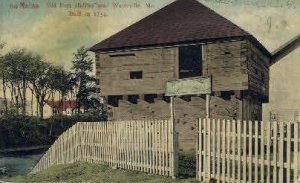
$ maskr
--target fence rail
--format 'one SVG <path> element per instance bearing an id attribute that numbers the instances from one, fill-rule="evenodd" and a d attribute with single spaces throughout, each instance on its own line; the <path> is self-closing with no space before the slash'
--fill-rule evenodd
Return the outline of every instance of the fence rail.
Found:
<path id="1" fill-rule="evenodd" d="M 176 175 L 176 166 L 175 157 L 176 155 L 174 143 L 176 143 L 174 136 L 173 123 L 169 120 L 151 120 L 147 121 L 127 121 L 105 122 L 79 122 L 62 134 L 49 149 L 34 168 L 32 172 L 33 173 L 43 170 L 54 165 L 72 163 L 76 161 L 85 161 L 93 163 L 98 163 L 120 168 L 128 169 L 173 177 Z"/>
<path id="2" fill-rule="evenodd" d="M 219 182 L 244 182 L 242 183 L 263 182 L 270 183 L 295 182 L 300 181 L 300 155 L 299 122 L 272 122 L 244 121 L 205 119 L 200 119 L 198 126 L 199 133 L 197 147 L 197 180 L 207 182 L 211 179 L 217 180 Z"/>

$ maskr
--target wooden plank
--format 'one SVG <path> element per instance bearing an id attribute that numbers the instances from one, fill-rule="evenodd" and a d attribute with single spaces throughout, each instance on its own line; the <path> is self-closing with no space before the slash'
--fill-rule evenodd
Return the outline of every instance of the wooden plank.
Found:
<path id="1" fill-rule="evenodd" d="M 203 134 L 202 125 L 203 125 L 201 117 L 198 122 L 198 132 L 199 136 L 198 145 L 199 143 L 198 148 L 198 166 L 196 167 L 200 167 L 198 169 L 197 175 L 198 173 L 198 179 L 199 181 L 203 181 L 202 172 L 202 152 L 203 142 L 202 144 L 203 140 L 202 138 Z"/>
<path id="2" fill-rule="evenodd" d="M 259 174 L 258 176 L 259 173 L 258 171 L 259 163 L 258 153 L 258 149 L 259 141 L 258 143 L 259 137 L 259 131 L 258 127 L 259 123 L 258 125 L 259 122 L 258 121 L 254 121 L 255 129 L 255 147 L 254 151 L 255 149 L 254 160 L 254 181 L 257 182 L 258 182 L 259 178 L 258 180 L 259 176 L 258 178 Z"/>
<path id="3" fill-rule="evenodd" d="M 139 122 L 138 131 L 139 146 L 138 149 L 138 157 L 139 171 L 143 171 L 143 160 L 142 156 L 143 150 L 143 126 L 142 128 L 143 123 L 142 122 L 144 121 L 139 121 L 138 124 Z"/>
<path id="4" fill-rule="evenodd" d="M 238 157 L 237 161 L 238 165 L 237 166 L 237 179 L 238 183 L 240 183 L 242 181 L 241 174 L 241 168 L 242 158 L 241 147 L 242 149 L 241 144 L 241 133 L 242 135 L 241 128 L 241 120 L 237 120 L 237 146 L 238 150 L 237 159 Z"/>
<path id="5" fill-rule="evenodd" d="M 130 121 L 130 155 L 129 153 L 130 159 L 130 168 L 131 170 L 135 170 L 135 150 L 134 135 L 134 129 L 135 125 L 131 119 Z"/>
<path id="6" fill-rule="evenodd" d="M 222 141 L 223 139 L 222 148 L 222 182 L 223 182 L 227 181 L 225 180 L 226 176 L 226 169 L 225 171 L 226 165 L 225 166 L 226 159 L 226 142 L 225 144 L 226 140 L 226 129 L 227 129 L 226 125 L 225 120 L 222 120 Z"/>
<path id="7" fill-rule="evenodd" d="M 217 132 L 216 130 L 217 140 L 216 149 L 217 161 L 216 166 L 217 164 L 217 176 L 216 174 L 217 180 L 221 180 L 221 169 L 220 171 L 221 165 L 221 140 L 222 142 L 221 135 L 221 122 L 219 118 L 217 121 L 216 127 L 217 125 Z"/>
<path id="8" fill-rule="evenodd" d="M 208 173 L 206 178 L 208 179 L 205 179 L 209 181 L 211 177 L 211 139 L 212 141 L 211 134 L 211 124 L 212 120 L 210 118 L 206 118 L 207 132 L 207 143 L 206 141 L 207 154 L 206 159 L 207 157 L 207 165 L 206 167 L 208 172 L 206 173 Z"/>
<path id="9" fill-rule="evenodd" d="M 294 169 L 294 182 L 296 182 L 300 177 L 299 178 L 300 174 L 299 173 L 300 169 L 299 164 L 300 164 L 299 160 L 300 162 L 300 156 L 299 158 L 300 154 L 299 149 L 300 149 L 299 142 L 299 122 L 295 122 L 294 125 L 294 163 L 293 161 Z"/>
<path id="10" fill-rule="evenodd" d="M 284 148 L 284 123 L 282 122 L 280 122 L 279 127 L 279 182 L 284 182 L 283 178 L 284 160 L 284 150 L 283 152 Z"/>
<path id="11" fill-rule="evenodd" d="M 172 123 L 172 119 L 170 119 L 168 125 L 168 143 L 169 141 L 168 146 L 168 153 L 169 169 L 169 176 L 171 177 L 173 176 L 173 172 L 172 163 L 173 165 L 172 156 L 172 140 L 173 142 L 172 133 L 172 129 L 171 131 L 172 127 L 171 125 Z"/>
<path id="12" fill-rule="evenodd" d="M 247 182 L 247 163 L 248 165 L 247 156 L 247 121 L 243 121 L 242 125 L 243 127 L 243 158 L 244 162 L 243 165 L 243 182 L 247 183 L 245 182 Z"/>
<path id="13" fill-rule="evenodd" d="M 153 173 L 154 175 L 155 171 L 155 130 L 154 132 L 155 128 L 155 121 L 154 121 L 151 126 L 151 173 Z"/>
<path id="14" fill-rule="evenodd" d="M 159 174 L 160 173 L 159 168 L 159 127 L 158 129 L 159 125 L 159 120 L 156 120 L 155 125 L 155 135 L 154 133 L 155 137 L 155 168 L 156 174 Z"/>
<path id="15" fill-rule="evenodd" d="M 199 134 L 200 130 L 199 131 L 200 127 L 200 121 L 199 123 L 200 119 L 198 118 L 197 122 L 197 126 L 196 131 L 197 129 L 196 144 L 196 180 L 200 181 L 200 177 L 199 174 L 200 176 L 199 171 L 200 173 L 199 169 L 200 165 L 199 164 L 199 158 L 200 150 L 199 146 L 200 132 Z"/>
<path id="16" fill-rule="evenodd" d="M 130 162 L 129 157 L 129 121 L 125 121 L 125 130 L 124 128 L 125 136 L 125 143 L 124 141 L 125 145 L 125 169 L 129 169 L 129 160 Z"/>
<path id="17" fill-rule="evenodd" d="M 207 180 L 209 170 L 208 169 L 207 161 L 208 157 L 207 156 L 208 152 L 207 141 L 208 143 L 207 137 L 208 139 L 207 134 L 208 129 L 207 131 L 208 122 L 207 119 L 203 119 L 203 147 L 204 150 L 203 155 L 203 180 L 204 182 L 208 182 L 208 178 Z"/>
<path id="18" fill-rule="evenodd" d="M 146 121 L 145 126 L 146 124 L 145 129 L 146 133 L 144 134 L 146 135 L 145 140 L 145 147 L 146 153 L 145 151 L 146 162 L 146 166 L 147 168 L 146 167 L 147 170 L 145 171 L 149 173 L 150 172 L 149 169 L 150 168 L 149 165 L 149 121 Z"/>
<path id="19" fill-rule="evenodd" d="M 212 158 L 211 164 L 212 168 L 212 175 L 214 179 L 216 176 L 216 168 L 215 170 L 216 166 L 216 120 L 214 119 L 212 119 L 212 133 L 210 137 L 211 139 L 212 137 L 212 143 L 211 141 L 212 149 L 212 153 L 210 157 Z"/>
<path id="20" fill-rule="evenodd" d="M 139 156 L 140 146 L 140 136 L 139 138 L 140 126 L 139 128 L 140 124 L 140 122 L 141 121 L 137 120 L 134 125 L 135 127 L 135 164 L 136 168 L 135 169 L 136 171 L 140 171 L 140 160 Z"/>
<path id="21" fill-rule="evenodd" d="M 164 175 L 167 176 L 168 174 L 168 157 L 167 159 L 168 155 L 168 148 L 167 129 L 168 120 L 164 120 L 163 124 L 164 122 L 163 129 L 164 129 L 163 132 L 164 143 L 165 145 L 163 147 L 164 152 L 163 155 L 164 159 L 163 157 L 164 171 Z"/>
<path id="22" fill-rule="evenodd" d="M 252 165 L 252 161 L 253 143 L 252 144 L 253 138 L 253 126 L 254 126 L 252 121 L 249 121 L 249 146 L 248 145 L 249 149 L 249 155 L 248 153 L 249 159 L 249 164 L 248 164 L 249 166 L 248 173 L 250 181 L 251 183 L 253 178 L 252 175 L 252 170 L 253 166 Z"/>
<path id="23" fill-rule="evenodd" d="M 161 150 L 162 152 L 161 143 L 161 120 L 159 120 L 158 123 L 157 128 L 158 128 L 157 132 L 158 130 L 158 170 L 159 168 L 158 173 L 160 175 L 162 175 L 162 169 L 161 160 L 162 162 L 161 157 Z"/>
<path id="24" fill-rule="evenodd" d="M 237 121 L 233 120 L 231 122 L 232 133 L 231 138 L 232 136 L 232 156 L 231 154 L 232 160 L 232 173 L 231 180 L 234 181 L 236 180 L 236 156 L 237 158 L 236 152 L 237 148 L 236 150 L 236 135 L 237 137 L 236 130 L 236 122 Z"/>
<path id="25" fill-rule="evenodd" d="M 265 146 L 265 134 L 264 123 L 262 120 L 259 125 L 260 125 L 260 134 L 261 132 L 260 139 L 261 144 L 260 149 L 260 182 L 265 182 L 265 178 L 264 180 L 265 174 Z M 270 144 L 266 144 L 269 146 L 270 146 Z"/>
<path id="26" fill-rule="evenodd" d="M 272 126 L 270 120 L 269 122 L 268 120 L 266 129 L 267 133 L 267 154 L 266 152 L 267 160 L 267 175 L 266 179 L 267 183 L 270 183 L 271 177 L 271 148 L 270 150 L 271 142 L 271 138 Z"/>
<path id="27" fill-rule="evenodd" d="M 278 122 L 274 122 L 276 123 L 272 123 L 273 129 L 274 129 L 273 134 L 274 135 L 273 138 L 273 183 L 276 183 L 277 181 L 277 144 L 278 140 L 277 133 L 278 135 L 277 130 L 277 128 Z"/>
<path id="28" fill-rule="evenodd" d="M 142 122 L 142 130 L 141 134 L 142 142 L 142 161 L 143 171 L 146 172 L 147 172 L 146 169 L 146 164 L 147 166 L 146 161 L 146 123 L 144 119 Z"/>
<path id="29" fill-rule="evenodd" d="M 231 161 L 230 157 L 231 143 L 231 129 L 230 120 L 227 120 L 226 123 L 226 146 L 227 144 L 226 151 L 226 160 L 227 164 L 226 169 L 227 170 L 226 177 L 227 182 L 231 182 L 230 171 L 231 173 Z"/>
<path id="30" fill-rule="evenodd" d="M 287 131 L 286 129 L 287 134 L 286 143 L 287 144 L 286 149 L 285 155 L 287 159 L 286 160 L 287 166 L 286 171 L 287 169 L 286 179 L 287 177 L 286 182 L 291 182 L 291 155 L 292 157 L 291 152 L 291 138 L 292 140 L 291 135 L 291 124 L 292 123 L 288 122 L 286 124 Z"/>

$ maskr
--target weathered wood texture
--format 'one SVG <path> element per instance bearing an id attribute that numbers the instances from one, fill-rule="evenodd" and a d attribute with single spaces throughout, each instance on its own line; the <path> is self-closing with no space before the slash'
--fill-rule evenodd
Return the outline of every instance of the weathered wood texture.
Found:
<path id="1" fill-rule="evenodd" d="M 212 87 L 213 91 L 219 91 L 242 90 L 248 90 L 248 75 L 244 72 L 247 68 L 247 41 L 232 41 L 230 42 L 218 42 L 210 43 L 203 45 L 203 75 L 208 76 L 212 76 Z"/>
<path id="2" fill-rule="evenodd" d="M 101 84 L 101 96 L 112 95 L 117 95 L 163 93 L 166 81 L 179 78 L 179 47 L 172 48 L 162 48 L 112 53 L 97 53 L 96 60 L 97 76 L 100 80 Z M 233 41 L 207 43 L 202 45 L 202 54 L 203 59 L 202 64 L 202 74 L 205 76 L 212 76 L 212 86 L 213 91 L 251 90 L 268 97 L 269 86 L 269 59 L 257 48 L 249 41 L 244 40 L 237 40 Z M 129 79 L 129 71 L 143 71 L 143 79 Z M 112 56 L 120 54 L 124 56 Z M 134 54 L 129 56 L 125 54 Z"/>
<path id="3" fill-rule="evenodd" d="M 233 183 L 237 182 L 248 183 L 269 182 L 280 183 L 284 182 L 289 183 L 298 182 L 300 177 L 300 141 L 299 136 L 300 130 L 298 122 L 271 122 L 222 120 L 208 119 L 200 119 L 198 124 L 197 163 L 197 177 L 200 182 L 207 182 L 211 179 L 221 182 L 228 182 Z"/>
<path id="4" fill-rule="evenodd" d="M 179 146 L 179 150 L 186 152 L 195 152 L 197 135 L 197 130 L 196 132 L 198 118 L 205 118 L 205 99 L 198 97 L 191 97 L 190 101 L 183 100 L 177 96 L 174 101 L 175 113 L 175 128 L 178 133 Z M 110 115 L 109 120 L 121 120 L 123 119 L 128 120 L 132 119 L 134 120 L 157 119 L 170 119 L 170 108 L 169 104 L 163 100 L 159 99 L 155 99 L 155 103 L 149 103 L 139 99 L 137 104 L 133 104 L 127 101 L 120 100 L 119 107 L 111 107 Z M 239 119 L 237 115 L 238 109 L 239 101 L 233 94 L 229 100 L 224 100 L 223 98 L 219 97 L 212 96 L 210 102 L 210 111 L 211 117 L 217 118 L 232 119 Z"/>
<path id="5" fill-rule="evenodd" d="M 236 119 L 245 120 L 262 120 L 262 101 L 259 99 L 254 97 L 248 98 L 250 97 L 246 97 L 242 99 L 243 110 L 243 114 L 242 118 L 238 118 Z"/>
<path id="6" fill-rule="evenodd" d="M 125 54 L 131 53 L 135 56 L 123 56 L 111 57 L 111 55 L 124 54 L 124 52 L 112 53 L 107 53 L 99 54 L 100 60 L 98 63 L 97 71 L 99 72 L 99 77 L 101 84 L 101 95 L 120 95 L 156 93 L 163 93 L 166 81 L 178 78 L 178 48 L 160 48 L 162 49 L 143 50 L 128 52 Z M 132 71 L 143 71 L 143 79 L 130 79 L 129 73 Z"/>
<path id="7" fill-rule="evenodd" d="M 248 82 L 249 90 L 258 93 L 260 98 L 262 98 L 264 102 L 268 102 L 269 92 L 269 73 L 270 59 L 266 57 L 263 53 L 250 42 L 247 42 L 247 50 L 248 48 L 247 54 L 248 52 L 247 59 L 247 66 Z"/>
<path id="8" fill-rule="evenodd" d="M 173 177 L 177 174 L 176 141 L 176 137 L 173 130 L 173 124 L 168 120 L 145 120 L 141 121 L 127 121 L 105 122 L 81 122 L 76 124 L 61 135 L 54 143 L 40 160 L 31 172 L 33 173 L 38 172 L 54 165 L 72 163 L 76 161 L 86 161 L 92 163 L 98 163 L 118 168 L 128 169 Z"/>

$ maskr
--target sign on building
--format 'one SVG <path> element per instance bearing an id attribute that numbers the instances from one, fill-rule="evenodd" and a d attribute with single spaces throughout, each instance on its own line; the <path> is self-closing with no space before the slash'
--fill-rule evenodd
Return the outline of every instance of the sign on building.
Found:
<path id="1" fill-rule="evenodd" d="M 192 77 L 194 78 L 177 79 L 179 80 L 168 81 L 166 84 L 165 92 L 165 96 L 175 96 L 190 95 L 209 94 L 210 94 L 212 90 L 211 85 L 211 77 Z"/>
<path id="2" fill-rule="evenodd" d="M 206 94 L 206 117 L 209 118 L 209 107 L 210 95 L 212 91 L 211 77 L 192 77 L 194 78 L 189 78 L 181 79 L 170 81 L 167 82 L 165 88 L 165 96 L 170 96 L 171 120 L 174 120 L 174 99 L 172 99 L 176 96 L 189 95 L 195 95 Z"/>

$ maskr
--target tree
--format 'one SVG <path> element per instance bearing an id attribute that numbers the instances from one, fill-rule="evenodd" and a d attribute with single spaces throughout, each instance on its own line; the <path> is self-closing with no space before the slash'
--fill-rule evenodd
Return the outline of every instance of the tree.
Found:
<path id="1" fill-rule="evenodd" d="M 18 112 L 20 108 L 23 115 L 27 114 L 26 113 L 26 109 L 27 97 L 26 97 L 28 86 L 28 82 L 29 84 L 28 78 L 30 74 L 30 70 L 32 59 L 32 54 L 23 49 L 14 49 L 6 54 L 4 57 L 5 78 L 7 83 L 10 90 L 11 99 L 12 103 L 16 106 L 17 112 Z"/>
<path id="2" fill-rule="evenodd" d="M 29 78 L 30 88 L 33 93 L 35 97 L 37 102 L 37 106 L 38 116 L 43 119 L 44 111 L 44 106 L 47 100 L 48 100 L 55 89 L 56 82 L 55 77 L 56 79 L 56 73 L 59 72 L 58 69 L 50 64 L 43 61 L 42 57 L 38 55 L 35 55 L 33 60 L 32 65 L 30 72 L 31 74 Z"/>
<path id="3" fill-rule="evenodd" d="M 53 84 L 53 89 L 59 93 L 60 105 L 63 106 L 64 104 L 64 100 L 67 96 L 69 92 L 73 89 L 72 77 L 72 73 L 65 71 L 63 68 L 59 67 L 55 67 L 55 68 L 53 71 L 53 80 L 55 80 L 55 82 Z"/>
<path id="4" fill-rule="evenodd" d="M 5 107 L 5 112 L 7 115 L 8 111 L 7 99 L 6 94 L 6 78 L 5 65 L 3 56 L 0 53 L 0 78 L 2 81 L 2 90 L 4 99 Z M 2 50 L 5 46 L 6 43 L 2 42 L 0 42 L 0 50 Z"/>
<path id="5" fill-rule="evenodd" d="M 78 112 L 79 115 L 80 111 L 80 106 L 84 106 L 85 111 L 88 107 L 88 97 L 90 93 L 94 91 L 94 88 L 89 84 L 96 81 L 94 77 L 90 76 L 91 71 L 92 73 L 93 67 L 93 60 L 89 57 L 88 53 L 88 49 L 82 46 L 77 51 L 74 55 L 72 62 L 73 64 L 72 68 L 73 74 L 73 78 L 74 88 L 76 96 L 76 105 Z"/>

